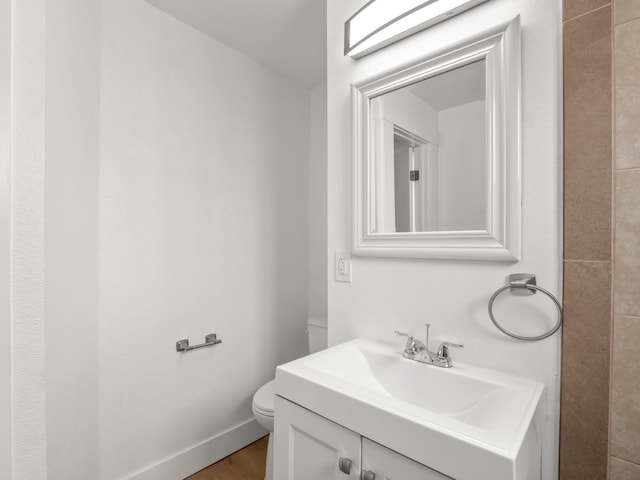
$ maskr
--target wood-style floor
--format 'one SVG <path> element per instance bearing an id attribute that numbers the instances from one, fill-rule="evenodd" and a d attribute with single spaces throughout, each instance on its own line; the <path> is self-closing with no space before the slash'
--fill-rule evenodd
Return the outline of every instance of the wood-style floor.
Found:
<path id="1" fill-rule="evenodd" d="M 268 440 L 268 435 L 259 440 L 189 477 L 184 480 L 264 480 L 267 448 Z"/>

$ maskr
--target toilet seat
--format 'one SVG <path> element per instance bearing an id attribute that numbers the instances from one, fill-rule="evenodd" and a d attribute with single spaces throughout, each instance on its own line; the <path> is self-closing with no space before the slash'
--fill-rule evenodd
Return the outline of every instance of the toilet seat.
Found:
<path id="1" fill-rule="evenodd" d="M 255 413 L 267 417 L 274 417 L 275 399 L 275 380 L 271 380 L 260 388 L 254 395 L 253 398 L 252 408 Z"/>

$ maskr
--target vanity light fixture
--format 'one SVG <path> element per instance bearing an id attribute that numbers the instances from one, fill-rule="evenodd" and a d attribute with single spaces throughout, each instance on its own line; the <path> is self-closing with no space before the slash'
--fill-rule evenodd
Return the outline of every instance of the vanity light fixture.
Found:
<path id="1" fill-rule="evenodd" d="M 345 41 L 344 54 L 357 59 L 433 25 L 452 17 L 489 0 L 371 0 L 353 15 L 345 24 Z"/>

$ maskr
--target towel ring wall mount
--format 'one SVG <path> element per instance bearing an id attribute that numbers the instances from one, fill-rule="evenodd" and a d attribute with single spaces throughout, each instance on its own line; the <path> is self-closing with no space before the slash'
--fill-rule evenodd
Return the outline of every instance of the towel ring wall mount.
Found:
<path id="1" fill-rule="evenodd" d="M 498 289 L 491 297 L 488 304 L 488 313 L 491 320 L 496 327 L 505 334 L 513 338 L 526 341 L 535 341 L 542 340 L 549 337 L 558 331 L 562 325 L 563 317 L 562 306 L 557 298 L 549 291 L 537 285 L 536 274 L 521 273 L 508 275 L 508 284 Z M 522 296 L 534 295 L 538 291 L 544 294 L 552 300 L 558 310 L 558 316 L 557 321 L 552 329 L 538 336 L 521 336 L 509 331 L 499 324 L 496 319 L 493 312 L 493 304 L 497 297 L 508 289 L 513 295 Z"/>

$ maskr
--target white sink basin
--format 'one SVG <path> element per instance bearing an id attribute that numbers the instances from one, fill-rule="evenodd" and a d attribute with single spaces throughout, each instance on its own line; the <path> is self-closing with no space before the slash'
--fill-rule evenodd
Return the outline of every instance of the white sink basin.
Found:
<path id="1" fill-rule="evenodd" d="M 425 368 L 425 365 L 414 361 L 408 361 L 395 351 L 388 352 L 369 344 L 351 342 L 329 354 L 310 359 L 305 362 L 306 366 L 368 389 L 408 403 L 435 413 L 452 414 L 467 410 L 491 394 L 505 389 L 504 385 L 466 375 L 461 375 L 461 369 L 453 370 L 436 367 Z"/>
<path id="2" fill-rule="evenodd" d="M 292 401 L 457 480 L 472 479 L 528 480 L 539 477 L 540 447 L 533 418 L 544 388 L 539 382 L 454 361 L 453 368 L 445 369 L 402 358 L 402 349 L 362 339 L 357 339 L 278 367 L 276 375 L 276 393 Z"/>

